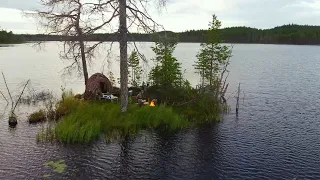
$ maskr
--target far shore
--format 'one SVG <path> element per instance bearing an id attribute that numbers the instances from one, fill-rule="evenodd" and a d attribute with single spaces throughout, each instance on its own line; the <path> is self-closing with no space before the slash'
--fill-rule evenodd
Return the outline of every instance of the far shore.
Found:
<path id="1" fill-rule="evenodd" d="M 239 44 L 256 45 L 285 45 L 302 46 L 319 46 L 320 44 L 299 44 L 281 43 L 250 43 L 246 42 L 242 43 L 236 42 L 226 42 L 223 44 Z M 0 43 L 0 47 L 7 47 L 11 45 L 18 44 L 32 43 L 41 42 L 66 42 L 64 41 L 53 40 L 51 41 L 47 41 L 43 40 L 45 41 L 26 41 L 21 43 L 3 44 Z M 199 44 L 203 42 L 193 42 L 181 41 L 177 43 L 180 44 Z M 130 42 L 144 42 L 149 43 L 147 42 L 153 43 L 153 41 L 127 41 Z M 97 41 L 86 41 L 89 42 L 99 42 Z M 116 42 L 114 41 L 103 41 L 106 42 Z"/>

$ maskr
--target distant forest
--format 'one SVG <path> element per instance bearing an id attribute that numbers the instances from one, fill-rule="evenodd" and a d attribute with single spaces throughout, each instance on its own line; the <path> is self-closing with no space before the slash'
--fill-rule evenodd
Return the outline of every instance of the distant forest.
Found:
<path id="1" fill-rule="evenodd" d="M 19 43 L 23 41 L 24 37 L 18 35 L 14 35 L 13 32 L 9 31 L 11 32 L 8 32 L 4 30 L 0 30 L 0 44 L 4 44 Z"/>
<path id="2" fill-rule="evenodd" d="M 290 44 L 313 45 L 320 45 L 320 26 L 300 25 L 291 24 L 277 27 L 270 29 L 259 29 L 247 27 L 233 27 L 221 29 L 220 32 L 222 36 L 226 43 L 247 43 L 270 44 Z M 169 33 L 178 35 L 178 42 L 205 42 L 206 34 L 206 30 L 191 30 L 183 32 L 177 33 L 169 31 L 165 31 Z M 73 40 L 74 37 L 62 36 L 33 35 L 32 35 L 19 35 L 26 41 L 56 41 Z M 95 34 L 87 37 L 86 38 L 87 41 L 117 41 L 117 34 Z M 141 34 L 135 33 L 129 35 L 129 41 L 143 41 L 152 42 L 155 34 Z M 160 32 L 159 34 L 166 32 Z"/>

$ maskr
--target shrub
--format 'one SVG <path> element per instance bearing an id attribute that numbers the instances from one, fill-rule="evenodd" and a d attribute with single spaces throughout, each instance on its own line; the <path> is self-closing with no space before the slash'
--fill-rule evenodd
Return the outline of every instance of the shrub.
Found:
<path id="1" fill-rule="evenodd" d="M 59 118 L 68 114 L 71 113 L 72 110 L 77 107 L 81 105 L 82 101 L 78 99 L 72 97 L 68 97 L 63 100 L 57 103 L 56 108 L 56 116 Z"/>
<path id="2" fill-rule="evenodd" d="M 29 117 L 29 123 L 34 123 L 41 122 L 46 120 L 46 112 L 43 110 L 39 110 L 39 111 L 32 113 Z"/>

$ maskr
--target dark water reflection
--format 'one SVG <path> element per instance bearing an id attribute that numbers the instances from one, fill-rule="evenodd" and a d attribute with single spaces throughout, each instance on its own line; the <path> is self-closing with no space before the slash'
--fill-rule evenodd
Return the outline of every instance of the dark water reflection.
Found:
<path id="1" fill-rule="evenodd" d="M 288 46 L 266 45 L 236 45 L 230 69 L 232 73 L 230 77 L 230 95 L 241 81 L 246 96 L 245 102 L 241 104 L 239 118 L 235 116 L 234 112 L 225 116 L 221 123 L 211 126 L 185 130 L 176 134 L 165 134 L 157 132 L 145 131 L 123 142 L 108 144 L 103 139 L 90 145 L 78 146 L 55 144 L 37 144 L 35 140 L 36 132 L 41 129 L 41 125 L 28 125 L 26 117 L 33 107 L 18 107 L 19 124 L 16 129 L 9 129 L 7 123 L 7 116 L 0 118 L 0 179 L 10 180 L 23 179 L 43 179 L 44 174 L 53 174 L 49 179 L 174 179 L 275 179 L 320 179 L 320 93 L 319 89 L 320 75 L 320 55 L 318 46 Z M 68 167 L 63 174 L 54 174 L 42 164 L 49 161 L 56 161 L 61 159 L 65 160 Z M 184 58 L 183 52 L 187 52 L 195 56 L 198 45 L 182 44 L 177 51 L 181 54 L 177 59 Z M 54 80 L 55 84 L 45 84 L 47 80 L 44 74 L 37 80 L 37 74 L 32 77 L 45 86 L 61 87 L 58 80 Z M 0 67 L 5 67 L 9 69 L 14 66 L 9 62 L 0 60 Z M 234 108 L 234 100 L 231 96 L 229 102 Z M 0 108 L 4 108 L 4 103 L 0 100 Z M 16 78 L 11 77 L 10 83 Z M 44 63 L 43 68 L 48 66 Z M 0 88 L 3 87 L 0 81 Z M 79 86 L 83 87 L 80 81 Z"/>
<path id="2" fill-rule="evenodd" d="M 0 158 L 2 163 L 0 165 L 0 179 L 40 179 L 46 174 L 52 174 L 50 178 L 55 179 L 194 179 L 216 177 L 220 174 L 219 167 L 210 165 L 217 163 L 214 157 L 218 155 L 220 147 L 217 138 L 216 130 L 217 126 L 209 127 L 202 129 L 191 129 L 172 135 L 166 135 L 161 133 L 146 131 L 139 133 L 137 136 L 118 143 L 110 144 L 105 143 L 103 139 L 90 145 L 77 145 L 37 144 L 31 132 L 41 127 L 39 126 L 30 126 L 20 123 L 17 128 L 8 130 L 5 138 L 1 137 Z M 66 171 L 61 174 L 54 174 L 50 170 L 42 164 L 52 160 L 56 161 L 61 159 L 65 160 L 68 166 Z M 5 126 L 5 123 L 0 124 Z"/>

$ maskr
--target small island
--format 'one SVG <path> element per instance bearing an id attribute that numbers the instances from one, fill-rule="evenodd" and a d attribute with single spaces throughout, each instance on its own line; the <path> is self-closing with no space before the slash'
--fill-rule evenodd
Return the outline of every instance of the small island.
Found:
<path id="1" fill-rule="evenodd" d="M 38 133 L 37 140 L 41 142 L 48 141 L 56 141 L 69 144 L 80 143 L 88 143 L 97 139 L 103 135 L 107 141 L 117 140 L 131 136 L 142 130 L 146 130 L 161 131 L 167 133 L 175 132 L 184 128 L 207 125 L 220 121 L 222 117 L 221 114 L 231 110 L 226 101 L 225 94 L 229 84 L 227 84 L 229 59 L 232 55 L 232 47 L 220 43 L 224 40 L 215 32 L 221 27 L 221 23 L 214 14 L 211 25 L 208 27 L 206 43 L 201 44 L 201 48 L 194 63 L 195 70 L 201 77 L 200 84 L 196 87 L 192 87 L 188 80 L 183 77 L 183 71 L 178 59 L 173 54 L 177 44 L 178 37 L 170 32 L 154 38 L 155 44 L 151 48 L 155 55 L 153 59 L 155 63 L 150 72 L 147 81 L 143 83 L 141 77 L 143 69 L 140 64 L 143 61 L 139 55 L 138 51 L 134 50 L 128 58 L 128 92 L 126 88 L 127 97 L 121 98 L 121 88 L 115 86 L 115 80 L 112 74 L 105 75 L 101 73 L 95 73 L 85 81 L 85 93 L 76 95 L 70 90 L 62 89 L 62 94 L 61 98 L 58 102 L 48 101 L 50 102 L 46 109 L 41 109 L 29 115 L 29 123 L 35 123 L 49 120 L 49 126 Z M 127 111 L 122 111 L 121 104 L 124 100 L 128 105 Z M 50 127 L 50 121 L 55 123 Z"/>

